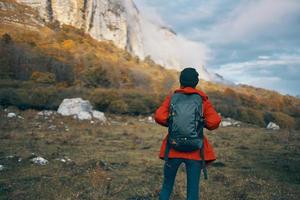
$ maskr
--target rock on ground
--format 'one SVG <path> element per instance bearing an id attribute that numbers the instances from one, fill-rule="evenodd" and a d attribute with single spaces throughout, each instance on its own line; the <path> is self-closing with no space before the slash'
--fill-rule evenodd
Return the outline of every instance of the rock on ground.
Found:
<path id="1" fill-rule="evenodd" d="M 106 120 L 104 113 L 99 111 L 93 110 L 93 108 L 91 104 L 88 100 L 84 100 L 80 98 L 73 98 L 69 99 L 64 99 L 62 103 L 60 105 L 57 112 L 62 115 L 65 116 L 73 116 L 74 119 L 85 120 L 90 120 L 93 118 L 94 118 L 100 121 L 105 122 Z"/>
<path id="2" fill-rule="evenodd" d="M 229 118 L 223 118 L 221 123 L 220 124 L 221 127 L 235 126 L 239 127 L 241 124 L 241 122 L 228 117 Z"/>
<path id="3" fill-rule="evenodd" d="M 0 165 L 0 171 L 4 170 L 4 166 L 2 165 Z"/>
<path id="4" fill-rule="evenodd" d="M 92 119 L 92 115 L 88 112 L 85 111 L 81 111 L 77 114 L 77 118 L 80 120 L 91 120 Z"/>
<path id="5" fill-rule="evenodd" d="M 49 110 L 44 110 L 37 113 L 37 114 L 41 116 L 50 116 L 56 112 Z"/>
<path id="6" fill-rule="evenodd" d="M 105 117 L 104 113 L 99 111 L 94 110 L 93 109 L 92 114 L 94 118 L 104 122 L 106 121 L 106 117 Z"/>
<path id="7" fill-rule="evenodd" d="M 13 118 L 17 116 L 15 113 L 10 112 L 10 113 L 7 114 L 8 119 L 9 118 Z"/>
<path id="8" fill-rule="evenodd" d="M 60 105 L 57 112 L 64 116 L 68 116 L 80 114 L 78 113 L 82 112 L 91 112 L 92 110 L 92 106 L 90 102 L 86 100 L 82 100 L 81 98 L 73 98 L 71 99 L 64 99 L 62 103 Z"/>
<path id="9" fill-rule="evenodd" d="M 229 121 L 222 121 L 220 125 L 222 127 L 232 126 L 232 123 Z"/>
<path id="10" fill-rule="evenodd" d="M 59 158 L 55 159 L 57 160 L 64 163 L 71 162 L 73 161 L 69 158 L 67 157 L 63 157 L 65 158 Z"/>
<path id="11" fill-rule="evenodd" d="M 266 128 L 268 129 L 275 130 L 279 130 L 280 129 L 279 125 L 278 125 L 273 122 L 269 122 L 269 123 Z"/>
<path id="12" fill-rule="evenodd" d="M 38 157 L 34 157 L 36 158 L 31 159 L 32 162 L 39 165 L 44 165 L 48 164 L 48 160 L 45 159 L 39 156 Z"/>

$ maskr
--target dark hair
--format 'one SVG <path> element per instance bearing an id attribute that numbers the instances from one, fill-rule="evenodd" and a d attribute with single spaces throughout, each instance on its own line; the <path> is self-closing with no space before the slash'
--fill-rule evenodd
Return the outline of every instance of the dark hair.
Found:
<path id="1" fill-rule="evenodd" d="M 191 87 L 195 88 L 199 81 L 198 75 L 199 76 L 198 72 L 193 68 L 189 67 L 184 69 L 183 69 L 180 74 L 180 78 L 179 78 L 181 86 L 184 87 Z"/>

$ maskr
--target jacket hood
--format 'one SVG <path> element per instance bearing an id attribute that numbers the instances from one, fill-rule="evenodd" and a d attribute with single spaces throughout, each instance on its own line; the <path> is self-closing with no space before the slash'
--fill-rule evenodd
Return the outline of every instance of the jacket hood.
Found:
<path id="1" fill-rule="evenodd" d="M 208 99 L 208 97 L 203 91 L 190 87 L 185 87 L 181 88 L 177 89 L 176 88 L 175 93 L 179 92 L 177 93 L 192 94 L 197 94 L 201 96 L 204 101 Z"/>

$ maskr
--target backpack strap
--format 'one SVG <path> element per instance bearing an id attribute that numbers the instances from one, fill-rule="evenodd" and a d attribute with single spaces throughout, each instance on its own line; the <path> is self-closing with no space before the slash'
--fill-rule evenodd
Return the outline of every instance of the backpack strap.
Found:
<path id="1" fill-rule="evenodd" d="M 164 157 L 164 160 L 167 162 L 169 158 L 169 154 L 171 146 L 170 145 L 168 141 L 169 137 L 170 132 L 169 134 L 168 132 L 168 135 L 166 139 L 166 145 Z M 170 122 L 172 112 L 172 108 L 170 104 L 169 108 L 170 106 L 169 110 L 168 125 L 168 130 L 171 128 L 169 127 L 171 123 Z M 172 99 L 173 96 L 175 92 L 173 94 L 172 92 L 170 99 Z M 170 101 L 171 104 L 171 100 Z"/>
<path id="2" fill-rule="evenodd" d="M 201 159 L 202 165 L 202 170 L 204 175 L 204 179 L 207 180 L 208 178 L 206 164 L 204 153 L 204 127 L 202 128 L 200 128 L 199 136 L 202 140 L 202 144 L 203 143 L 201 148 L 200 149 L 200 156 L 202 160 Z M 202 101 L 202 106 L 200 116 L 201 123 L 205 124 L 204 123 L 203 110 L 203 99 Z"/>
<path id="3" fill-rule="evenodd" d="M 203 145 L 202 143 L 202 148 L 200 148 L 200 156 L 202 160 L 201 159 L 202 163 L 202 170 L 204 175 L 204 179 L 207 180 L 208 178 L 207 172 L 206 163 L 204 155 L 204 140 L 203 129 L 201 129 L 200 132 L 200 136 L 202 139 Z"/>

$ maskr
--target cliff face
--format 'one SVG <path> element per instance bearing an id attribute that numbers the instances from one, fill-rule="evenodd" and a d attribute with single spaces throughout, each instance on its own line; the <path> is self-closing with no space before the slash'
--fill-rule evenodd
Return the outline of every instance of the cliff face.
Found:
<path id="1" fill-rule="evenodd" d="M 139 11 L 132 0 L 15 0 L 19 3 L 27 5 L 36 9 L 41 17 L 47 22 L 57 21 L 63 24 L 71 25 L 75 27 L 83 30 L 97 40 L 110 40 L 118 47 L 126 50 L 142 59 L 149 55 L 157 63 L 168 68 L 175 69 L 180 69 L 189 66 L 196 67 L 200 73 L 200 78 L 211 81 L 223 82 L 222 78 L 208 72 L 203 66 L 205 64 L 208 52 L 209 52 L 205 45 L 191 41 L 177 34 L 169 28 L 156 24 L 145 18 Z"/>
<path id="2" fill-rule="evenodd" d="M 17 2 L 28 5 L 38 10 L 39 14 L 45 21 L 50 22 L 57 20 L 62 24 L 72 25 L 77 28 L 83 29 L 87 33 L 97 40 L 112 40 L 119 48 L 126 49 L 130 52 L 144 59 L 144 54 L 141 35 L 140 32 L 140 23 L 138 15 L 138 11 L 132 1 L 112 0 L 17 0 Z"/>

